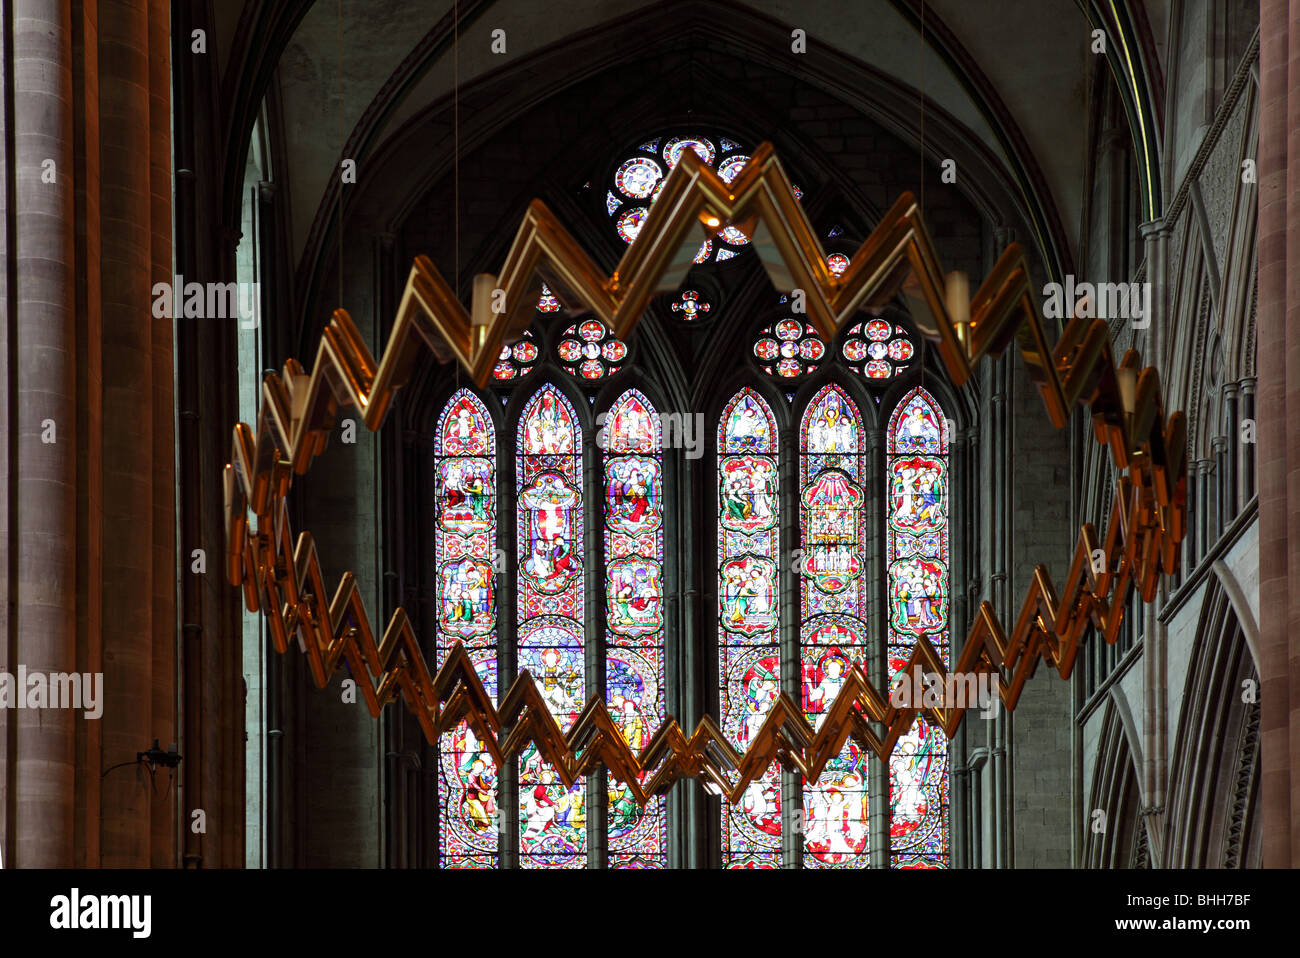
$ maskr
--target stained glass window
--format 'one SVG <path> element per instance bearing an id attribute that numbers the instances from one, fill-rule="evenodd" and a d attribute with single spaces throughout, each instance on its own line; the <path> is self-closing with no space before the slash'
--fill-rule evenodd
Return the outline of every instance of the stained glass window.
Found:
<path id="1" fill-rule="evenodd" d="M 519 423 L 516 449 L 518 573 L 518 666 L 531 672 L 551 713 L 566 732 L 576 718 L 585 700 L 583 558 L 584 551 L 583 490 L 579 420 L 572 405 L 552 383 L 542 386 L 525 404 Z M 520 863 L 525 868 L 580 868 L 586 865 L 585 785 L 581 780 L 566 789 L 554 768 L 540 759 L 534 744 L 521 755 L 519 783 Z"/>
<path id="2" fill-rule="evenodd" d="M 864 573 L 867 531 L 864 519 L 863 424 L 857 406 L 841 387 L 833 384 L 823 387 L 808 404 L 803 416 L 799 437 L 800 525 L 800 649 L 803 710 L 815 729 L 843 687 L 849 670 L 855 665 L 867 670 L 867 630 L 864 620 L 868 583 Z M 873 757 L 851 741 L 826 766 L 816 782 L 803 782 L 804 866 L 815 868 L 864 868 L 869 864 L 868 774 Z"/>
<path id="3" fill-rule="evenodd" d="M 849 363 L 852 370 L 872 380 L 888 379 L 907 369 L 915 354 L 915 348 L 906 330 L 901 326 L 880 318 L 855 323 L 850 329 L 842 347 L 843 356 Z"/>
<path id="4" fill-rule="evenodd" d="M 638 754 L 667 716 L 664 705 L 663 518 L 663 490 L 660 418 L 650 401 L 638 390 L 628 390 L 612 405 L 601 425 L 596 443 L 604 450 L 605 537 L 606 704 L 633 752 Z M 610 775 L 608 782 L 608 835 L 609 865 L 614 868 L 666 867 L 667 823 L 664 798 L 658 797 L 641 810 L 625 785 Z"/>
<path id="5" fill-rule="evenodd" d="M 493 560 L 496 554 L 497 518 L 494 426 L 482 402 L 468 389 L 460 389 L 446 403 L 437 425 L 434 464 L 435 488 L 435 522 L 434 543 L 436 582 L 435 666 L 441 667 L 452 644 L 463 641 L 490 697 L 497 696 L 497 616 Z M 442 868 L 494 868 L 498 861 L 498 768 L 464 722 L 440 739 L 438 787 L 442 815 L 439 852 Z"/>
<path id="6" fill-rule="evenodd" d="M 641 390 L 628 389 L 598 418 L 604 559 L 597 601 L 604 621 L 605 702 L 630 747 L 639 753 L 665 718 L 664 475 L 661 416 Z M 816 729 L 855 664 L 868 670 L 865 561 L 870 540 L 864 521 L 864 424 L 859 409 L 843 387 L 831 382 L 803 406 L 797 439 L 797 530 L 798 701 Z M 717 431 L 719 718 L 725 736 L 737 749 L 747 749 L 781 690 L 779 446 L 776 417 L 757 391 L 744 387 L 725 405 Z M 562 730 L 571 727 L 585 701 L 586 683 L 582 434 L 572 403 L 549 382 L 525 402 L 515 437 L 518 548 L 517 607 L 518 668 L 529 670 Z M 463 642 L 490 695 L 497 697 L 498 626 L 496 433 L 483 399 L 463 388 L 446 401 L 435 435 L 435 659 L 440 666 L 454 642 Z M 949 588 L 948 425 L 934 396 L 916 387 L 899 402 L 887 425 L 885 456 L 886 663 L 891 677 L 903 668 L 919 636 L 926 635 L 946 663 L 950 655 Z M 888 848 L 876 848 L 869 837 L 869 776 L 885 771 L 850 741 L 814 781 L 802 781 L 799 821 L 805 868 L 862 867 L 887 855 L 890 867 L 947 867 L 950 848 L 947 739 L 920 719 L 898 743 L 888 765 Z M 515 803 L 498 789 L 499 769 L 464 723 L 439 741 L 440 861 L 443 867 L 497 868 L 500 806 Z M 588 858 L 584 782 L 567 789 L 531 746 L 519 760 L 519 852 L 522 867 L 585 867 Z M 735 804 L 723 803 L 720 857 L 727 868 L 780 868 L 783 823 L 780 769 L 775 764 Z M 610 778 L 605 826 L 610 867 L 666 867 L 668 820 L 663 797 L 640 809 L 622 783 Z"/>
<path id="7" fill-rule="evenodd" d="M 541 293 L 538 304 L 538 310 L 545 313 L 557 312 L 560 308 L 560 304 L 558 300 L 547 286 L 543 284 Z"/>
<path id="8" fill-rule="evenodd" d="M 616 338 L 604 323 L 596 319 L 588 319 L 571 326 L 565 330 L 556 348 L 556 353 L 566 372 L 585 380 L 595 380 L 618 371 L 628 354 L 628 347 L 623 341 Z"/>
<path id="9" fill-rule="evenodd" d="M 673 137 L 665 144 L 663 153 L 669 169 L 673 169 L 686 149 L 693 149 L 706 164 L 712 166 L 717 156 L 713 143 L 706 138 L 689 136 L 691 137 Z"/>
<path id="10" fill-rule="evenodd" d="M 731 399 L 723 411 L 718 430 L 719 665 L 721 728 L 734 746 L 746 750 L 780 691 L 780 654 L 777 635 L 779 522 L 777 425 L 770 407 L 754 390 L 745 387 Z M 777 868 L 781 859 L 781 796 L 779 767 L 772 765 L 763 777 L 752 784 L 739 804 L 722 803 L 722 862 L 726 868 Z"/>
<path id="11" fill-rule="evenodd" d="M 493 699 L 500 695 L 497 668 L 512 646 L 562 730 L 568 731 L 598 685 L 613 721 L 636 754 L 667 719 L 669 654 L 665 614 L 668 529 L 698 556 L 697 502 L 682 502 L 675 515 L 666 510 L 665 422 L 642 388 L 626 388 L 605 408 L 604 380 L 629 367 L 630 347 L 597 318 L 568 314 L 551 290 L 543 286 L 534 327 L 499 352 L 493 395 L 458 388 L 442 408 L 434 438 L 434 652 L 437 666 L 460 641 Z M 947 663 L 950 653 L 948 424 L 936 399 L 923 388 L 910 389 L 892 412 L 884 436 L 884 477 L 867 474 L 867 424 L 846 376 L 880 388 L 916 371 L 919 340 L 905 321 L 861 315 L 831 342 L 788 305 L 763 317 L 743 362 L 756 379 L 768 374 L 787 400 L 791 434 L 778 436 L 778 417 L 757 389 L 745 386 L 729 397 L 717 425 L 716 500 L 716 577 L 718 720 L 724 736 L 741 752 L 749 748 L 784 688 L 817 729 L 855 666 L 875 676 L 883 665 L 867 624 L 883 631 L 885 676 L 896 676 L 924 634 Z M 947 739 L 920 719 L 899 741 L 887 765 L 849 741 L 814 780 L 795 780 L 774 763 L 733 803 L 723 800 L 718 850 L 724 868 L 780 868 L 790 848 L 806 868 L 947 867 L 950 849 Z M 662 795 L 640 808 L 625 785 L 609 775 L 604 812 L 587 821 L 588 782 L 567 786 L 531 745 L 518 758 L 517 791 L 464 723 L 438 740 L 439 860 L 444 868 L 494 868 L 517 847 L 523 868 L 584 868 L 592 845 L 603 845 L 611 868 L 663 868 L 669 864 L 669 803 Z M 671 170 L 692 150 L 727 183 L 739 176 L 751 156 L 736 140 L 688 133 L 646 140 L 591 189 L 624 241 L 633 242 Z M 693 327 L 718 314 L 703 277 L 667 299 L 672 316 Z M 696 262 L 724 260 L 742 254 L 750 238 L 731 227 L 701 246 Z M 593 407 L 606 409 L 589 432 L 555 378 L 574 376 Z M 497 435 L 491 410 L 522 403 L 517 427 Z M 882 496 L 883 521 L 866 526 L 868 496 Z M 850 257 L 837 251 L 826 256 L 831 274 L 842 277 Z M 882 624 L 867 618 L 873 590 L 885 598 Z M 500 550 L 515 550 L 514 575 L 499 575 Z M 867 580 L 868 557 L 883 559 L 884 582 Z M 827 374 L 826 382 L 800 388 L 813 373 Z M 684 639 L 693 647 L 695 622 L 687 621 Z M 679 675 L 690 675 L 694 660 L 686 655 Z M 498 531 L 515 526 L 510 543 Z M 882 797 L 872 806 L 869 785 Z"/>
<path id="12" fill-rule="evenodd" d="M 751 158 L 739 143 L 724 137 L 715 138 L 694 134 L 655 139 L 642 143 L 635 152 L 616 167 L 605 197 L 605 211 L 614 223 L 615 232 L 626 243 L 632 243 L 639 234 L 649 210 L 658 197 L 665 178 L 688 149 L 693 151 L 727 183 L 732 182 Z M 751 242 L 742 230 L 729 226 L 721 231 L 716 239 L 703 241 L 694 259 L 695 263 L 720 262 L 734 257 Z M 796 186 L 794 190 L 797 197 L 802 198 L 802 190 Z"/>
<path id="13" fill-rule="evenodd" d="M 702 298 L 699 292 L 695 290 L 688 290 L 683 292 L 680 298 L 671 304 L 672 311 L 678 314 L 683 321 L 690 322 L 697 320 L 710 311 L 712 307 L 710 302 Z"/>
<path id="14" fill-rule="evenodd" d="M 519 342 L 503 346 L 493 370 L 493 378 L 499 382 L 516 380 L 526 375 L 534 369 L 540 356 L 540 351 L 531 330 L 526 330 Z M 562 306 L 549 287 L 543 284 L 537 307 L 539 313 L 546 314 L 557 312 Z"/>
<path id="15" fill-rule="evenodd" d="M 526 331 L 520 341 L 512 345 L 503 346 L 493 372 L 494 378 L 499 381 L 513 380 L 524 376 L 534 368 L 539 357 L 539 351 L 531 331 Z"/>
<path id="16" fill-rule="evenodd" d="M 947 423 L 936 400 L 920 386 L 903 398 L 890 418 L 887 440 L 887 533 L 888 659 L 890 680 L 903 669 L 919 636 L 927 636 L 946 666 L 950 665 L 948 608 L 949 572 L 948 444 Z M 890 761 L 890 867 L 947 867 L 949 848 L 947 740 L 943 732 L 918 718 L 910 731 L 899 740 Z"/>
<path id="17" fill-rule="evenodd" d="M 752 347 L 752 352 L 759 367 L 764 373 L 785 379 L 798 378 L 816 370 L 827 352 L 825 343 L 812 325 L 792 317 L 787 317 L 761 329 Z"/>

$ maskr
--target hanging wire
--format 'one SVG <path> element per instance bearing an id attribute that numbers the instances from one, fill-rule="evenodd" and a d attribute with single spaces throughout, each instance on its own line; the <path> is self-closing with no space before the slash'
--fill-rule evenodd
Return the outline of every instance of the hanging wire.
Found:
<path id="1" fill-rule="evenodd" d="M 342 0 L 337 0 L 336 11 L 336 45 L 338 80 L 338 96 L 336 120 L 336 138 L 338 142 L 341 161 L 347 159 L 343 155 L 345 148 L 343 140 L 343 74 L 342 51 Z M 345 194 L 342 178 L 342 163 L 340 163 L 339 176 L 339 194 L 337 216 L 338 248 L 338 308 L 343 308 L 343 255 L 344 251 L 343 234 L 343 203 Z"/>
<path id="2" fill-rule="evenodd" d="M 919 128 L 920 150 L 920 185 L 919 189 L 920 207 L 924 215 L 925 209 L 926 152 L 925 147 L 925 107 L 926 93 L 925 70 L 926 51 L 925 28 L 925 0 L 921 0 L 920 11 L 920 124 Z M 930 350 L 928 341 L 923 335 L 920 339 L 922 350 L 920 361 L 920 387 L 925 389 L 926 369 Z"/>
<path id="3" fill-rule="evenodd" d="M 458 0 L 454 0 L 453 9 L 453 68 L 454 72 L 453 85 L 453 151 L 454 227 L 454 257 L 456 282 L 458 289 L 460 280 L 459 267 L 459 243 L 460 239 L 459 218 L 460 207 L 459 196 L 459 69 L 458 58 L 459 40 L 458 31 L 459 25 Z"/>
<path id="4" fill-rule="evenodd" d="M 460 211 L 459 190 L 459 154 L 460 150 L 459 131 L 459 65 L 458 61 L 459 39 L 459 25 L 458 0 L 454 0 L 453 7 L 453 177 L 454 207 L 453 221 L 454 273 L 456 289 L 460 289 L 460 263 L 459 252 L 460 236 L 459 215 Z M 455 363 L 456 387 L 460 386 L 460 363 Z"/>
<path id="5" fill-rule="evenodd" d="M 926 43 L 925 34 L 925 0 L 921 0 L 920 11 L 920 122 L 920 206 L 923 213 L 925 209 L 925 116 L 926 85 L 925 80 Z"/>

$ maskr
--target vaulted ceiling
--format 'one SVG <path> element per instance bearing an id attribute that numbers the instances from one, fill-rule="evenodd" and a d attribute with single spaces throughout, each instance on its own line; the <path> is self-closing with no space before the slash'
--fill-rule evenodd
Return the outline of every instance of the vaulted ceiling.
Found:
<path id="1" fill-rule="evenodd" d="M 1034 236 L 1026 236 L 1052 272 L 1073 261 L 1082 231 L 1088 148 L 1088 67 L 1093 29 L 1107 28 L 1117 83 L 1131 93 L 1129 107 L 1135 142 L 1144 137 L 1158 150 L 1158 125 L 1167 2 L 1156 0 L 1117 11 L 1111 0 L 1045 0 L 1016 4 L 962 0 L 842 0 L 812 4 L 795 0 L 681 0 L 669 3 L 634 0 L 459 0 L 455 3 L 420 0 L 223 0 L 211 4 L 215 52 L 231 128 L 231 150 L 241 161 L 259 98 L 273 92 L 279 99 L 275 176 L 287 190 L 290 209 L 289 246 L 297 267 L 310 252 L 313 225 L 330 212 L 332 177 L 342 154 L 363 163 L 390 147 L 435 106 L 446 108 L 454 92 L 513 69 L 519 97 L 526 102 L 533 86 L 556 86 L 556 71 L 571 67 L 575 83 L 584 75 L 585 63 L 564 63 L 565 45 L 615 24 L 657 21 L 682 13 L 684 29 L 707 33 L 709 17 L 740 24 L 739 31 L 761 23 L 773 38 L 802 28 L 811 54 L 884 75 L 900 93 L 892 103 L 880 105 L 880 122 L 904 141 L 918 144 L 938 128 L 938 117 L 1001 168 L 1019 199 Z M 787 48 L 770 49 L 763 63 L 799 75 L 804 62 Z M 659 78 L 642 66 L 628 86 L 652 88 Z M 834 72 L 823 69 L 817 82 L 836 95 Z M 492 52 L 493 34 L 505 30 L 506 54 Z M 931 137 L 925 139 L 931 163 L 942 159 Z M 633 48 L 608 54 L 634 59 Z"/>

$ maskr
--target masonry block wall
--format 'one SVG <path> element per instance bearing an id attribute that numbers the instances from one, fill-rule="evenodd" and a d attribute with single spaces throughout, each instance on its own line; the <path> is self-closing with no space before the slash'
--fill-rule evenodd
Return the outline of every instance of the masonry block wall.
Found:
<path id="1" fill-rule="evenodd" d="M 1071 684 L 1044 663 L 1027 683 L 1012 719 L 1010 744 L 1012 775 L 1010 796 L 1013 850 L 1012 864 L 1016 867 L 1068 867 L 1071 863 L 1071 821 L 1072 739 Z M 1045 565 L 1054 582 L 1061 583 L 1068 569 L 1075 533 L 1069 525 L 1069 430 L 1053 428 L 1039 395 L 1018 359 L 1013 366 L 1011 445 L 1014 468 L 1011 497 L 1011 553 L 1009 613 L 1014 622 L 1038 564 Z"/>

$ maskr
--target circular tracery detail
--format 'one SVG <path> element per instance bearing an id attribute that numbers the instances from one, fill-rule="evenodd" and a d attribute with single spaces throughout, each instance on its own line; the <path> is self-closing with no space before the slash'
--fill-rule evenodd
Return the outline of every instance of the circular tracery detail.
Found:
<path id="1" fill-rule="evenodd" d="M 632 243 L 639 234 L 649 210 L 657 198 L 667 175 L 675 167 L 686 150 L 693 150 L 707 166 L 715 170 L 724 182 L 730 183 L 739 175 L 751 158 L 740 143 L 725 137 L 710 137 L 694 133 L 666 138 L 654 138 L 639 145 L 634 153 L 617 166 L 605 198 L 606 211 L 613 221 L 616 233 L 626 243 Z M 749 244 L 749 237 L 736 227 L 727 226 L 712 240 L 703 241 L 694 258 L 694 263 L 722 262 L 733 258 Z M 802 198 L 802 191 L 796 186 L 794 190 L 797 197 Z"/>
<path id="2" fill-rule="evenodd" d="M 903 326 L 878 318 L 863 322 L 858 322 L 851 327 L 841 349 L 843 356 L 853 371 L 873 380 L 885 380 L 897 375 L 906 369 L 915 355 L 915 347 Z"/>
<path id="3" fill-rule="evenodd" d="M 539 350 L 531 331 L 525 331 L 522 339 L 517 343 L 503 347 L 493 371 L 493 378 L 499 381 L 515 380 L 525 375 L 535 367 L 539 354 Z"/>
<path id="4" fill-rule="evenodd" d="M 711 303 L 702 297 L 698 290 L 688 290 L 683 292 L 680 298 L 671 304 L 671 308 L 684 322 L 693 322 L 702 318 L 712 307 Z"/>
<path id="5" fill-rule="evenodd" d="M 601 320 L 588 319 L 568 327 L 564 332 L 556 348 L 557 355 L 566 372 L 586 380 L 596 380 L 618 371 L 628 354 L 627 344 L 614 336 Z"/>
<path id="6" fill-rule="evenodd" d="M 827 352 L 825 343 L 812 325 L 792 317 L 787 317 L 761 329 L 753 347 L 753 353 L 764 373 L 787 379 L 794 379 L 815 371 Z"/>

